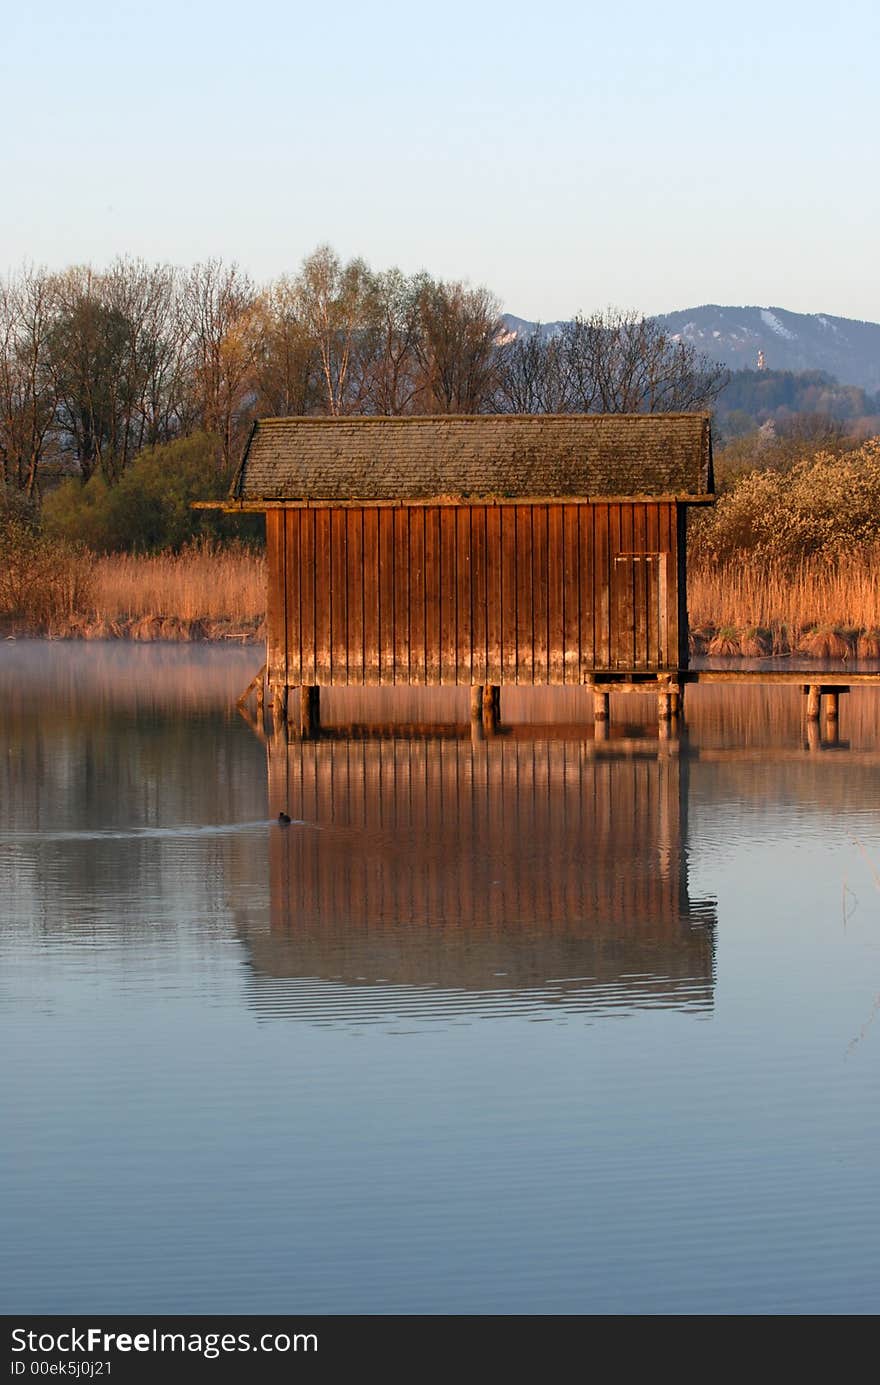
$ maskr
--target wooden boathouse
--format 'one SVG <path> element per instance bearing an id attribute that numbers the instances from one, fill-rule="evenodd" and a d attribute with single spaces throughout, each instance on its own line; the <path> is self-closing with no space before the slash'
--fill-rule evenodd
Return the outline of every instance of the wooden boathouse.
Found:
<path id="1" fill-rule="evenodd" d="M 656 690 L 672 712 L 688 657 L 685 522 L 687 507 L 712 503 L 714 488 L 709 417 L 703 414 L 499 416 L 272 418 L 255 423 L 224 508 L 265 512 L 268 561 L 267 676 L 276 716 L 287 719 L 290 692 L 298 688 L 301 731 L 318 728 L 320 687 L 379 685 L 470 686 L 472 713 L 490 724 L 498 717 L 500 689 L 506 684 L 593 686 L 596 717 L 607 716 L 608 691 Z"/>

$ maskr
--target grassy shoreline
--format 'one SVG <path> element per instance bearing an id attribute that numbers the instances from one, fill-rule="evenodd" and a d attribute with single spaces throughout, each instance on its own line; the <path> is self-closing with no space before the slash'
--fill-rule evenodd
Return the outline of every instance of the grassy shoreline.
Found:
<path id="1" fill-rule="evenodd" d="M 8 615 L 3 623 L 3 634 L 68 639 L 118 639 L 138 641 L 258 643 L 265 638 L 266 566 L 263 554 L 242 546 L 220 548 L 203 543 L 173 554 L 150 556 L 115 555 L 88 559 L 88 580 L 78 580 L 68 599 L 52 610 Z M 832 563 L 815 558 L 790 571 L 746 555 L 740 560 L 717 564 L 691 561 L 688 583 L 692 652 L 751 657 L 798 653 L 819 658 L 880 657 L 880 550 L 863 551 Z"/>

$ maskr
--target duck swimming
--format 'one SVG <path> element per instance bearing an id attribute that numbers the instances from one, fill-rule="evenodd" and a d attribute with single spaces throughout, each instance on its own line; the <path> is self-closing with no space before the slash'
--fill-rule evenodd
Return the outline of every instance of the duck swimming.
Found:
<path id="1" fill-rule="evenodd" d="M 284 826 L 291 824 L 291 818 L 285 811 L 280 811 L 278 817 L 278 821 L 279 825 Z"/>

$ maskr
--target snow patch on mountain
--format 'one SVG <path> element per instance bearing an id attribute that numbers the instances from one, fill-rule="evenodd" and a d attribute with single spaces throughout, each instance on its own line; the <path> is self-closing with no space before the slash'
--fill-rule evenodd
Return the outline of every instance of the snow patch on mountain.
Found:
<path id="1" fill-rule="evenodd" d="M 796 340 L 796 334 L 791 332 L 783 326 L 778 317 L 770 309 L 761 309 L 760 314 L 762 319 L 771 330 L 780 336 L 788 340 Z M 717 337 L 721 333 L 712 333 Z"/>

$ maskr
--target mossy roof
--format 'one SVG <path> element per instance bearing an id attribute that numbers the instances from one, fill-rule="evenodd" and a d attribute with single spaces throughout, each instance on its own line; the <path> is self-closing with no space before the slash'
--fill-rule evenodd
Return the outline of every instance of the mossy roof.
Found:
<path id="1" fill-rule="evenodd" d="M 256 422 L 232 486 L 230 500 L 252 504 L 285 502 L 413 502 L 657 496 L 705 497 L 714 491 L 709 417 L 705 414 L 633 415 L 491 415 L 418 417 L 268 418 Z"/>

